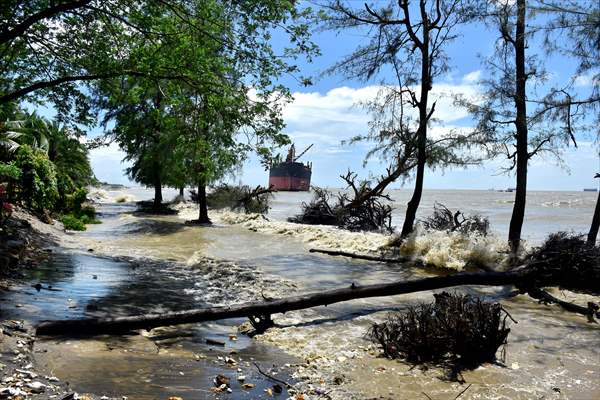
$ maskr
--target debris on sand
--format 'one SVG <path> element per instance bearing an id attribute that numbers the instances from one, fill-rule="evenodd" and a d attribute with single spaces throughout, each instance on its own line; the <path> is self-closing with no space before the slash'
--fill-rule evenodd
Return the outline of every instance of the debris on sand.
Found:
<path id="1" fill-rule="evenodd" d="M 385 356 L 393 359 L 400 358 L 415 364 L 423 364 L 430 363 L 447 367 L 454 373 L 466 368 L 473 369 L 486 362 L 494 362 L 499 347 L 507 343 L 507 337 L 510 331 L 505 321 L 509 316 L 499 303 L 487 302 L 475 296 L 443 292 L 435 295 L 435 302 L 409 307 L 406 311 L 390 313 L 386 321 L 372 326 L 367 335 L 372 340 L 380 345 Z"/>

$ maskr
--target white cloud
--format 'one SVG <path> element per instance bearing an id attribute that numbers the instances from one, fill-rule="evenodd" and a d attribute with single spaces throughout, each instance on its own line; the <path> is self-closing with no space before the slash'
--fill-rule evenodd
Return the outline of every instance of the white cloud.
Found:
<path id="1" fill-rule="evenodd" d="M 595 81 L 594 76 L 592 73 L 588 73 L 590 74 L 578 75 L 574 80 L 574 85 L 577 87 L 590 87 L 593 85 L 599 85 L 600 83 L 596 79 Z"/>
<path id="2" fill-rule="evenodd" d="M 315 173 L 315 184 L 327 185 L 338 181 L 338 174 L 349 168 L 360 171 L 363 159 L 372 144 L 362 143 L 354 145 L 342 145 L 341 142 L 368 132 L 368 124 L 372 117 L 359 104 L 375 99 L 381 87 L 374 85 L 360 88 L 338 87 L 325 93 L 313 92 L 293 92 L 294 100 L 283 107 L 283 118 L 287 125 L 285 131 L 296 144 L 297 152 L 311 144 L 315 145 L 302 159 L 313 162 Z M 436 100 L 436 110 L 434 115 L 440 122 L 432 125 L 430 132 L 431 137 L 439 137 L 452 131 L 465 132 L 467 128 L 462 120 L 468 116 L 467 111 L 458 107 L 453 104 L 453 95 L 460 94 L 475 101 L 481 96 L 476 83 L 481 72 L 474 71 L 456 79 L 435 84 L 430 97 L 430 105 Z M 91 151 L 91 159 L 94 170 L 99 179 L 110 181 L 125 180 L 122 170 L 128 166 L 120 161 L 126 156 L 116 145 L 112 145 Z M 257 163 L 251 162 L 244 172 L 244 180 L 253 183 L 264 183 L 267 175 Z M 375 160 L 368 165 L 376 175 L 382 167 L 381 160 Z M 361 175 L 368 175 L 370 171 L 361 171 Z"/>
<path id="3" fill-rule="evenodd" d="M 480 80 L 482 72 L 481 70 L 477 70 L 466 74 L 463 78 L 463 82 L 469 84 L 477 83 Z"/>
<path id="4" fill-rule="evenodd" d="M 316 143 L 312 152 L 322 151 L 336 147 L 343 141 L 360 134 L 366 134 L 371 117 L 368 113 L 360 104 L 375 99 L 382 87 L 373 85 L 360 88 L 341 87 L 333 89 L 324 94 L 316 92 L 297 92 L 293 93 L 294 100 L 283 108 L 283 118 L 287 124 L 286 133 L 300 146 Z M 480 71 L 474 71 L 462 77 L 458 83 L 446 82 L 435 84 L 430 96 L 430 104 L 436 103 L 435 117 L 440 121 L 433 132 L 438 132 L 441 127 L 450 124 L 456 126 L 460 120 L 469 116 L 467 110 L 454 105 L 454 95 L 461 95 L 473 101 L 477 101 L 481 96 L 476 83 L 481 73 Z M 416 108 L 409 111 L 416 116 Z"/>

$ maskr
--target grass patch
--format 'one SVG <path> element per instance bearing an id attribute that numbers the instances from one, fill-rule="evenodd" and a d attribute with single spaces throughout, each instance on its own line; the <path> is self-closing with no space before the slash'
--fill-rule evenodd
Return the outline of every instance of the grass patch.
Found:
<path id="1" fill-rule="evenodd" d="M 101 221 L 95 218 L 96 213 L 94 207 L 88 205 L 82 207 L 79 211 L 63 215 L 60 220 L 64 226 L 66 230 L 82 231 L 86 231 L 86 225 L 91 224 L 101 224 Z"/>

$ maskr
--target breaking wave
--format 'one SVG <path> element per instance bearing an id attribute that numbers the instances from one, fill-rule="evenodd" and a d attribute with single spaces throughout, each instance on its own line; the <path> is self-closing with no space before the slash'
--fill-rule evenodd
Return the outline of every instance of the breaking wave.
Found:
<path id="1" fill-rule="evenodd" d="M 125 203 L 137 201 L 137 197 L 132 194 L 125 191 L 109 191 L 99 188 L 90 188 L 87 197 L 94 202 L 103 204 L 110 203 Z"/>
<path id="2" fill-rule="evenodd" d="M 356 253 L 381 254 L 390 252 L 389 245 L 392 236 L 387 234 L 368 232 L 352 232 L 330 226 L 320 225 L 310 225 L 271 220 L 259 214 L 246 214 L 222 210 L 215 210 L 210 212 L 213 220 L 217 224 L 237 225 L 253 231 L 266 234 L 283 235 L 298 239 L 314 248 L 330 249 Z M 402 245 L 399 251 L 402 256 L 410 257 L 430 266 L 461 271 L 469 264 L 495 266 L 501 265 L 508 250 L 506 242 L 494 235 L 468 235 L 435 231 L 430 232 L 418 229 Z M 185 219 L 195 218 L 197 211 L 197 207 L 189 203 L 178 206 L 180 211 L 179 217 Z"/>
<path id="3" fill-rule="evenodd" d="M 461 271 L 468 265 L 484 265 L 490 267 L 502 265 L 509 249 L 506 242 L 494 235 L 485 236 L 476 234 L 468 235 L 456 232 L 424 231 L 418 229 L 405 240 L 400 248 L 400 253 L 405 256 L 410 256 L 427 265 Z"/>

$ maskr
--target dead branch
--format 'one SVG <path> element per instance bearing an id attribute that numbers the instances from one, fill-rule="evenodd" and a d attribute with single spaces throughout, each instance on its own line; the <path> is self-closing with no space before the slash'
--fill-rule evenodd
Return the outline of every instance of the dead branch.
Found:
<path id="1" fill-rule="evenodd" d="M 253 302 L 234 305 L 156 314 L 151 314 L 123 317 L 91 318 L 71 320 L 43 321 L 37 327 L 37 335 L 69 335 L 73 336 L 82 335 L 120 334 L 139 329 L 151 329 L 156 327 L 262 315 L 269 315 L 336 303 L 355 299 L 388 296 L 466 285 L 482 285 L 499 286 L 525 282 L 528 276 L 525 270 L 517 270 L 512 272 L 484 273 L 461 273 L 453 275 L 432 277 L 410 281 L 400 281 L 392 283 L 361 286 L 353 285 L 349 287 L 316 293 L 301 295 L 264 302 Z"/>
<path id="2" fill-rule="evenodd" d="M 426 230 L 431 230 L 453 232 L 459 232 L 465 234 L 477 233 L 486 236 L 489 231 L 489 219 L 476 215 L 465 216 L 460 210 L 453 212 L 444 205 L 437 202 L 434 205 L 434 211 L 432 215 L 420 221 L 423 226 Z"/>
<path id="3" fill-rule="evenodd" d="M 411 257 L 396 257 L 392 258 L 390 257 L 376 256 L 365 254 L 359 254 L 342 251 L 334 250 L 319 249 L 311 248 L 308 252 L 315 253 L 319 253 L 328 255 L 333 256 L 340 256 L 363 260 L 380 262 L 389 263 L 400 263 L 412 261 Z"/>
<path id="4" fill-rule="evenodd" d="M 309 224 L 332 225 L 352 231 L 383 231 L 392 232 L 391 219 L 392 210 L 390 197 L 382 193 L 374 193 L 370 186 L 369 181 L 357 181 L 357 174 L 350 171 L 339 177 L 346 182 L 347 189 L 352 193 L 341 192 L 335 196 L 328 190 L 314 187 L 314 199 L 309 203 L 303 203 L 301 213 L 287 220 L 291 222 Z M 364 195 L 369 192 L 369 196 Z"/>
<path id="5" fill-rule="evenodd" d="M 506 343 L 510 330 L 507 326 L 507 315 L 500 304 L 486 301 L 476 296 L 454 293 L 443 292 L 435 295 L 434 303 L 423 303 L 408 307 L 403 311 L 389 313 L 384 322 L 372 325 L 367 334 L 368 338 L 380 345 L 385 356 L 392 359 L 401 358 L 413 364 L 430 364 L 442 366 L 448 371 L 450 379 L 454 379 L 462 369 L 474 369 L 483 363 L 495 361 L 498 349 Z"/>

